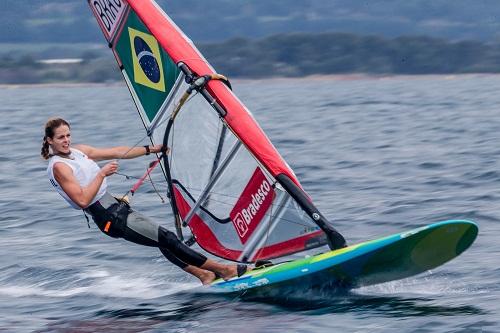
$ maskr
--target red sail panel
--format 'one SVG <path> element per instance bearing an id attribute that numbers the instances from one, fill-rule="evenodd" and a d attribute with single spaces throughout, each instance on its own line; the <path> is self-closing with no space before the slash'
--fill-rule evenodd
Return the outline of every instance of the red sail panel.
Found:
<path id="1" fill-rule="evenodd" d="M 197 213 L 193 217 L 189 226 L 196 238 L 196 242 L 206 251 L 220 257 L 230 260 L 237 261 L 241 259 L 242 252 L 242 248 L 238 248 L 221 242 L 218 237 L 210 227 L 208 222 L 203 220 Z M 262 247 L 251 257 L 245 261 L 251 262 L 275 258 L 304 250 L 311 247 L 309 242 L 314 242 L 323 236 L 320 230 L 286 241 L 269 245 Z M 174 196 L 178 206 L 179 212 L 182 218 L 185 218 L 192 207 L 188 202 L 189 198 L 185 198 L 179 188 L 174 187 Z"/>

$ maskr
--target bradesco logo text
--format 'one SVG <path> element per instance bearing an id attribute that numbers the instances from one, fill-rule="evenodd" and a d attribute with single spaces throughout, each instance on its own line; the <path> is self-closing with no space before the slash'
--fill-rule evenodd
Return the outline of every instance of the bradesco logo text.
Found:
<path id="1" fill-rule="evenodd" d="M 230 213 L 230 217 L 234 225 L 242 244 L 246 242 L 256 227 L 261 221 L 272 204 L 275 194 L 274 190 L 269 182 L 261 170 L 257 168 L 242 193 L 239 199 Z"/>
<path id="2" fill-rule="evenodd" d="M 249 204 L 247 208 L 243 208 L 240 213 L 238 213 L 237 218 L 238 220 L 238 216 L 243 219 L 246 224 L 249 225 L 254 217 L 256 216 L 258 211 L 265 200 L 268 194 L 270 193 L 271 187 L 267 180 L 264 180 L 258 190 L 256 194 L 252 194 L 252 200 L 250 204 Z"/>

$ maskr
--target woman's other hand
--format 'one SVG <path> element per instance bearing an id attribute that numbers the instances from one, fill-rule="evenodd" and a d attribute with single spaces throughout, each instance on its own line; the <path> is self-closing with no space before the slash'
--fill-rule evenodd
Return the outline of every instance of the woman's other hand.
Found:
<path id="1" fill-rule="evenodd" d="M 118 170 L 119 165 L 117 161 L 115 160 L 104 165 L 101 169 L 101 174 L 105 177 L 109 176 L 117 172 Z"/>

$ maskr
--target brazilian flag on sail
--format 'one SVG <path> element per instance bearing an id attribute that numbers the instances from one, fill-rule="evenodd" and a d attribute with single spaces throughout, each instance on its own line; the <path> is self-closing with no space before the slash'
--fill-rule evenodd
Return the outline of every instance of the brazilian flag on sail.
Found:
<path id="1" fill-rule="evenodd" d="M 116 53 L 136 95 L 149 122 L 153 120 L 172 88 L 180 72 L 178 68 L 158 43 L 155 38 L 141 21 L 139 17 L 131 10 L 123 26 L 121 33 L 115 41 L 115 45 L 114 49 Z"/>

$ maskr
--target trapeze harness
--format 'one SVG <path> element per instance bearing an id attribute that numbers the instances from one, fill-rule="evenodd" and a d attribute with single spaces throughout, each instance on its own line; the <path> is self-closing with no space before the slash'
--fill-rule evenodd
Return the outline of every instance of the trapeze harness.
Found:
<path id="1" fill-rule="evenodd" d="M 164 256 L 174 264 L 183 269 L 189 265 L 200 267 L 206 262 L 207 258 L 203 255 L 191 249 L 180 241 L 175 234 L 132 209 L 126 201 L 118 199 L 108 193 L 106 179 L 104 179 L 95 197 L 89 206 L 85 208 L 84 212 L 90 215 L 100 230 L 107 235 L 114 238 L 121 238 L 137 244 L 153 247 L 158 247 Z M 71 168 L 76 179 L 82 187 L 88 186 L 100 170 L 99 166 L 78 149 L 71 148 L 71 153 L 69 157 L 54 155 L 50 157 L 47 170 L 50 182 L 61 196 L 75 209 L 81 209 L 62 189 L 53 174 L 53 167 L 55 163 L 64 163 Z"/>

